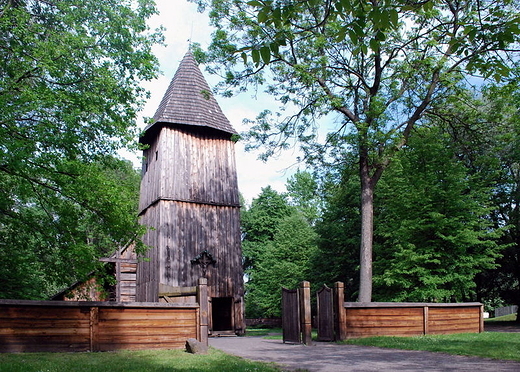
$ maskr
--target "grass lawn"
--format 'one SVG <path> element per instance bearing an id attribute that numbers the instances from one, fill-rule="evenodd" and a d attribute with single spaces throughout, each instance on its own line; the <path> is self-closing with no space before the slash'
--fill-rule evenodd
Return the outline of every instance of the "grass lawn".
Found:
<path id="1" fill-rule="evenodd" d="M 220 351 L 210 348 L 209 355 L 197 355 L 189 354 L 182 350 L 138 351 L 105 352 L 93 353 L 36 353 L 0 354 L 0 372 L 67 372 L 71 371 L 86 372 L 173 372 L 179 371 L 192 372 L 244 372 L 248 371 L 263 372 L 280 372 L 281 370 L 270 364 L 248 361 L 238 357 L 228 355 Z"/>
<path id="2" fill-rule="evenodd" d="M 446 335 L 431 335 L 412 337 L 373 337 L 347 340 L 343 343 L 349 344 L 411 350 L 419 350 L 437 352 L 442 352 L 457 355 L 475 356 L 495 359 L 520 361 L 520 333 L 485 332 L 483 333 L 458 334 Z"/>
<path id="3" fill-rule="evenodd" d="M 511 314 L 499 317 L 492 318 L 486 319 L 485 320 L 486 323 L 491 322 L 489 323 L 500 322 L 513 322 L 516 320 L 517 314 L 515 313 L 513 314 Z"/>

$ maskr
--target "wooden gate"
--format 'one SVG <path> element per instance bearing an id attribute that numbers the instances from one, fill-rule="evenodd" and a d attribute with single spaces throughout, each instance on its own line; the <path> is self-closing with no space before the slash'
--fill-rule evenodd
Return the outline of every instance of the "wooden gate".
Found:
<path id="1" fill-rule="evenodd" d="M 300 315 L 299 294 L 299 289 L 291 290 L 282 287 L 282 315 L 283 337 L 283 342 L 301 343 Z"/>
<path id="2" fill-rule="evenodd" d="M 319 341 L 334 341 L 334 322 L 333 299 L 333 294 L 332 289 L 328 287 L 324 284 L 322 288 L 317 292 L 317 316 L 318 338 Z"/>

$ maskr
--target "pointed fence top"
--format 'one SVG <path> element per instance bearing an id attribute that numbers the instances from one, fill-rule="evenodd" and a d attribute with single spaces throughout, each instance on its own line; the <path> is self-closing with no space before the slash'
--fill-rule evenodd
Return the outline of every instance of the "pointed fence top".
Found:
<path id="1" fill-rule="evenodd" d="M 175 124 L 208 127 L 232 134 L 237 133 L 223 113 L 211 91 L 210 87 L 203 76 L 191 51 L 188 51 L 181 62 L 153 118 L 153 122 L 145 128 L 145 132 L 159 123 Z"/>

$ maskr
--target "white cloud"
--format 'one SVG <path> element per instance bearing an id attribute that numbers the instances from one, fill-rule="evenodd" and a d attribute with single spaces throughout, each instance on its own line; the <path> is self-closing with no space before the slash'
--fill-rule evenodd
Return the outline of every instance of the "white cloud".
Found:
<path id="1" fill-rule="evenodd" d="M 142 112 L 142 118 L 153 116 L 179 64 L 189 47 L 189 41 L 200 43 L 203 48 L 209 45 L 212 31 L 207 14 L 197 13 L 197 6 L 184 0 L 155 0 L 160 14 L 150 19 L 149 24 L 152 29 L 163 26 L 167 29 L 164 31 L 166 47 L 155 47 L 154 52 L 159 60 L 161 70 L 163 74 L 156 80 L 143 83 L 143 87 L 150 91 L 151 95 Z M 258 153 L 245 152 L 243 143 L 238 142 L 236 148 L 236 157 L 239 187 L 240 191 L 248 203 L 260 193 L 262 187 L 269 185 L 278 191 L 285 191 L 285 182 L 288 176 L 294 173 L 296 156 L 292 151 L 287 151 L 280 157 L 271 159 L 265 163 L 257 159 Z M 239 97 L 228 98 L 216 97 L 224 113 L 238 132 L 245 130 L 241 120 L 245 118 L 252 119 L 262 110 L 273 104 L 268 97 L 256 99 L 248 97 L 246 92 Z M 140 167 L 139 155 L 125 153 L 124 156 Z M 203 71 L 206 78 L 210 83 L 215 79 Z M 145 125 L 144 118 L 140 124 L 143 129 Z"/>

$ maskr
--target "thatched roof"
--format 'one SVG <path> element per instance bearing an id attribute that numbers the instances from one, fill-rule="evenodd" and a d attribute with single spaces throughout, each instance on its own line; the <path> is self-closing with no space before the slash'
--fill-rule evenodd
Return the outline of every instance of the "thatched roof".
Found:
<path id="1" fill-rule="evenodd" d="M 208 127 L 231 134 L 236 133 L 229 121 L 225 116 L 212 93 L 195 60 L 191 51 L 188 51 L 181 62 L 153 118 L 153 122 L 145 128 L 145 132 L 161 124 L 167 124 L 188 125 L 202 127 Z"/>

